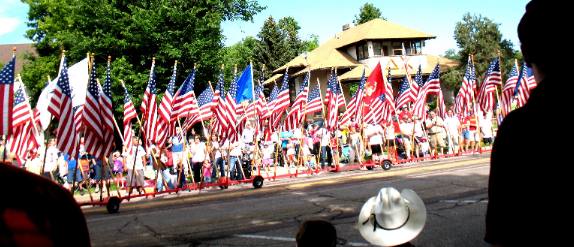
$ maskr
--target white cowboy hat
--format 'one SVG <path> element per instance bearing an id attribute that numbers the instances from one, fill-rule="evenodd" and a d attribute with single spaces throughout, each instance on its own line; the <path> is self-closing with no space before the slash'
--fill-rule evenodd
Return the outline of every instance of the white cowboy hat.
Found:
<path id="1" fill-rule="evenodd" d="M 426 209 L 424 203 L 418 195 L 413 191 L 409 189 L 405 189 L 400 193 L 395 188 L 389 187 L 381 189 L 376 197 L 371 197 L 363 206 L 358 217 L 357 227 L 363 238 L 372 244 L 383 246 L 393 246 L 405 243 L 415 238 L 422 230 L 425 224 L 426 218 Z"/>

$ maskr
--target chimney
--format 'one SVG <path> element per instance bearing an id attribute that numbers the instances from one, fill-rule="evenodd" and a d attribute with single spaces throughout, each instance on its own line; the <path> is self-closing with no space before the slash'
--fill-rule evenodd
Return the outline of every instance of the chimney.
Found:
<path id="1" fill-rule="evenodd" d="M 351 23 L 346 23 L 348 24 L 344 24 L 342 27 L 342 31 L 345 31 L 353 27 L 354 25 Z"/>

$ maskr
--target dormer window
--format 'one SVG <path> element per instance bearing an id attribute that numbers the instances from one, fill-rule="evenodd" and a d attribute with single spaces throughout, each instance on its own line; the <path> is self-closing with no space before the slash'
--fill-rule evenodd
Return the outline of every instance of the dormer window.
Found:
<path id="1" fill-rule="evenodd" d="M 366 42 L 362 42 L 364 43 L 360 43 L 357 47 L 357 51 L 356 49 L 357 55 L 357 59 L 359 60 L 363 60 L 368 58 L 369 56 L 368 48 L 368 44 Z"/>

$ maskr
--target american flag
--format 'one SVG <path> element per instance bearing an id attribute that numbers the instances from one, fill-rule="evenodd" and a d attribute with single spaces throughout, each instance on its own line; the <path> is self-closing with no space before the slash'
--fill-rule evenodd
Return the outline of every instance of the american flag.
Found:
<path id="1" fill-rule="evenodd" d="M 83 116 L 84 106 L 82 103 L 81 105 L 73 106 L 74 117 L 74 121 L 76 132 L 77 133 L 79 134 L 83 132 L 84 125 L 83 122 Z"/>
<path id="2" fill-rule="evenodd" d="M 407 76 L 405 76 L 399 87 L 399 90 L 398 95 L 396 99 L 396 108 L 402 108 L 405 104 L 406 106 L 409 102 L 413 102 L 416 100 L 414 96 L 413 90 L 412 90 L 408 79 Z"/>
<path id="3" fill-rule="evenodd" d="M 457 114 L 460 119 L 464 119 L 467 115 L 466 114 L 468 113 L 464 113 L 464 99 L 462 90 L 459 90 L 457 94 L 455 99 L 455 103 L 454 112 Z"/>
<path id="4" fill-rule="evenodd" d="M 513 67 L 510 71 L 508 75 L 508 78 L 504 86 L 502 92 L 501 101 L 501 107 L 502 115 L 505 116 L 511 111 L 511 107 L 514 94 L 515 87 L 518 80 L 518 66 L 516 62 L 515 63 Z"/>
<path id="5" fill-rule="evenodd" d="M 263 85 L 265 80 L 264 79 L 264 75 L 263 70 L 260 74 L 258 81 L 258 84 L 255 88 L 255 103 L 256 113 L 259 117 L 260 121 L 266 118 L 268 112 L 267 101 L 264 94 L 264 87 Z"/>
<path id="6" fill-rule="evenodd" d="M 318 83 L 317 82 L 317 86 L 312 88 L 308 96 L 305 114 L 312 114 L 318 112 L 322 112 L 323 110 L 323 104 L 321 96 L 320 87 Z"/>
<path id="7" fill-rule="evenodd" d="M 0 101 L 2 104 L 2 108 L 0 114 L 0 135 L 9 135 L 12 130 L 12 125 L 14 98 L 14 79 L 15 59 L 15 55 L 13 55 L 12 59 L 4 66 L 0 72 Z"/>
<path id="8" fill-rule="evenodd" d="M 474 65 L 472 61 L 471 56 L 468 57 L 467 68 L 465 74 L 463 78 L 462 85 L 460 90 L 462 90 L 463 104 L 463 115 L 466 115 L 471 110 L 473 102 L 474 97 L 474 93 L 476 82 L 476 75 Z"/>
<path id="9" fill-rule="evenodd" d="M 219 90 L 216 89 L 216 94 L 218 90 L 220 93 L 220 95 L 224 95 L 224 97 L 219 97 L 216 110 L 216 117 L 224 130 L 230 127 L 234 124 L 236 120 L 235 103 L 235 99 L 234 95 L 230 95 L 229 91 L 226 95 L 223 89 L 223 84 L 224 78 L 222 72 L 219 77 L 218 86 Z M 232 81 L 229 90 L 230 91 L 236 91 L 236 87 Z"/>
<path id="10" fill-rule="evenodd" d="M 213 115 L 211 108 L 213 107 L 213 100 L 214 94 L 210 86 L 209 85 L 198 97 L 199 115 L 198 113 L 197 117 L 193 117 L 193 120 L 191 124 L 192 125 L 200 121 L 205 121 L 210 119 Z"/>
<path id="11" fill-rule="evenodd" d="M 297 128 L 300 122 L 299 119 L 299 109 L 295 108 L 291 108 L 287 114 L 287 115 L 284 121 L 284 131 L 290 131 Z"/>
<path id="12" fill-rule="evenodd" d="M 222 94 L 223 96 L 224 94 L 224 85 L 223 74 L 220 74 L 219 79 L 216 85 L 216 87 L 214 93 L 213 102 L 214 104 L 218 104 Z"/>
<path id="13" fill-rule="evenodd" d="M 395 102 L 393 94 L 393 91 L 391 83 L 391 70 L 389 66 L 386 81 L 383 81 L 385 88 L 385 93 L 384 91 L 385 97 L 386 103 L 387 103 L 383 109 L 382 117 L 381 121 L 390 122 L 391 122 L 392 118 L 392 116 L 395 112 Z"/>
<path id="14" fill-rule="evenodd" d="M 163 145 L 169 136 L 173 135 L 175 132 L 175 121 L 171 122 L 172 116 L 172 109 L 173 97 L 175 89 L 175 83 L 177 72 L 177 62 L 173 68 L 173 72 L 164 94 L 161 101 L 159 108 L 159 116 L 157 126 L 158 129 L 157 134 L 157 142 L 159 146 Z"/>
<path id="15" fill-rule="evenodd" d="M 522 107 L 528 100 L 531 90 L 536 87 L 536 82 L 535 82 L 532 70 L 524 62 L 521 68 L 521 72 L 518 76 L 517 83 L 513 94 L 517 101 L 517 107 Z"/>
<path id="16" fill-rule="evenodd" d="M 438 115 L 444 116 L 444 110 L 445 112 L 444 101 L 440 99 L 442 99 L 442 91 L 440 85 L 440 68 L 438 63 L 431 73 L 426 83 L 421 88 L 414 106 L 414 115 L 419 117 L 422 119 L 426 119 L 426 110 L 425 112 L 426 101 L 428 94 L 437 94 L 439 98 L 439 106 L 438 104 L 439 111 Z"/>
<path id="17" fill-rule="evenodd" d="M 276 100 L 278 96 L 279 92 L 279 88 L 278 88 L 277 84 L 275 84 L 271 92 L 267 102 L 267 108 L 268 110 L 266 116 L 265 114 L 265 118 L 268 118 L 272 116 L 275 105 L 277 101 Z"/>
<path id="18" fill-rule="evenodd" d="M 273 112 L 276 113 L 280 113 L 290 105 L 289 88 L 288 75 L 287 71 L 286 71 L 283 77 L 282 85 L 281 88 L 277 97 L 277 101 L 275 104 Z"/>
<path id="19" fill-rule="evenodd" d="M 177 118 L 190 117 L 198 114 L 198 110 L 196 106 L 196 101 L 194 93 L 194 86 L 196 71 L 197 70 L 193 69 L 176 93 L 173 102 L 173 109 L 172 114 L 171 121 L 175 121 Z M 173 79 L 175 84 L 175 77 L 174 79 Z"/>
<path id="20" fill-rule="evenodd" d="M 173 68 L 173 72 L 164 94 L 161 101 L 159 108 L 159 114 L 160 118 L 164 120 L 165 122 L 169 124 L 171 120 L 172 114 L 172 106 L 176 104 L 171 104 L 176 102 L 174 100 L 175 84 L 177 72 L 177 64 L 175 64 Z M 179 89 L 178 92 L 179 94 Z"/>
<path id="21" fill-rule="evenodd" d="M 414 83 L 412 83 L 413 91 L 413 95 L 415 99 L 415 101 L 418 96 L 418 92 L 419 92 L 421 87 L 423 87 L 424 83 L 422 75 L 422 65 L 421 67 L 420 63 L 416 74 L 414 79 Z"/>
<path id="22" fill-rule="evenodd" d="M 124 133 L 123 131 L 124 146 L 129 148 L 131 151 L 132 143 L 133 132 L 132 127 L 132 120 L 137 117 L 137 112 L 136 114 L 135 108 L 132 102 L 131 97 L 129 93 L 125 87 L 124 88 L 124 114 L 123 121 Z"/>
<path id="23" fill-rule="evenodd" d="M 12 134 L 9 138 L 8 144 L 10 152 L 15 154 L 17 160 L 21 165 L 26 158 L 27 152 L 38 148 L 40 143 L 39 137 L 35 134 L 37 133 L 34 129 L 35 127 L 31 120 L 26 122 L 26 123 L 15 128 Z"/>
<path id="24" fill-rule="evenodd" d="M 100 96 L 100 109 L 102 121 L 103 135 L 103 154 L 106 155 L 111 153 L 113 149 L 114 145 L 114 121 L 112 100 L 111 87 L 111 62 L 112 61 L 108 60 L 106 71 L 106 76 Z"/>
<path id="25" fill-rule="evenodd" d="M 302 83 L 299 91 L 296 98 L 287 115 L 285 122 L 285 130 L 292 130 L 298 128 L 303 121 L 305 115 L 303 111 L 306 107 L 305 106 L 307 102 L 307 98 L 309 89 L 309 78 L 311 73 L 307 72 Z"/>
<path id="26" fill-rule="evenodd" d="M 21 165 L 26 156 L 26 151 L 38 148 L 39 144 L 37 135 L 37 131 L 34 130 L 36 122 L 35 117 L 32 113 L 30 105 L 23 84 L 19 78 L 17 78 L 15 84 L 16 89 L 14 101 L 13 116 L 13 130 L 8 139 L 10 152 L 15 154 L 18 161 Z"/>
<path id="27" fill-rule="evenodd" d="M 263 91 L 263 86 L 259 83 L 255 88 L 255 100 L 249 106 L 247 110 L 248 116 L 249 117 L 256 117 L 252 114 L 254 114 L 259 117 L 260 120 L 264 118 L 267 114 L 268 111 L 267 106 L 266 100 Z M 261 78 L 260 82 L 262 81 L 262 79 Z"/>
<path id="28" fill-rule="evenodd" d="M 88 83 L 88 87 L 86 97 L 86 102 L 84 106 L 83 115 L 83 121 L 86 128 L 85 131 L 85 137 L 84 137 L 86 152 L 95 156 L 96 157 L 101 157 L 103 149 L 102 144 L 103 135 L 102 132 L 102 122 L 100 116 L 100 106 L 99 102 L 100 96 L 96 73 L 96 67 L 94 62 L 92 62 L 92 69 L 90 79 Z"/>
<path id="29" fill-rule="evenodd" d="M 363 69 L 363 71 L 357 91 L 354 94 L 351 98 L 348 105 L 346 110 L 343 115 L 340 121 L 340 125 L 344 125 L 348 124 L 352 122 L 357 122 L 360 116 L 358 114 L 362 113 L 362 111 L 358 109 L 362 108 L 362 101 L 363 91 L 366 80 L 365 73 L 365 69 Z"/>
<path id="30" fill-rule="evenodd" d="M 499 59 L 495 58 L 490 64 L 487 70 L 485 79 L 480 88 L 480 90 L 477 96 L 477 102 L 481 108 L 485 112 L 489 112 L 493 110 L 495 98 L 496 88 L 501 85 L 502 78 L 501 77 Z"/>
<path id="31" fill-rule="evenodd" d="M 376 98 L 370 105 L 369 110 L 365 115 L 363 120 L 365 124 L 366 123 L 376 124 L 380 123 L 383 118 L 383 115 L 385 111 L 385 105 L 387 105 L 387 102 L 385 98 L 385 94 L 382 94 Z"/>
<path id="32" fill-rule="evenodd" d="M 16 86 L 16 90 L 14 94 L 13 111 L 12 116 L 12 128 L 14 129 L 28 122 L 34 116 L 31 116 L 31 107 L 26 96 L 22 82 L 17 79 Z"/>
<path id="33" fill-rule="evenodd" d="M 48 110 L 53 116 L 59 120 L 57 130 L 57 148 L 64 153 L 68 154 L 72 157 L 77 157 L 78 151 L 78 138 L 74 122 L 74 114 L 72 106 L 72 100 L 71 91 L 69 83 L 67 63 L 65 57 L 63 57 L 62 68 L 52 96 L 49 103 Z"/>
<path id="34" fill-rule="evenodd" d="M 144 96 L 141 106 L 142 113 L 144 125 L 144 140 L 146 140 L 146 146 L 148 147 L 155 143 L 157 138 L 157 112 L 156 93 L 155 95 L 156 87 L 156 81 L 154 69 L 155 67 L 155 59 L 152 63 L 148 82 Z"/>
<path id="35" fill-rule="evenodd" d="M 292 106 L 292 108 L 297 108 L 301 111 L 306 103 L 309 90 L 309 86 L 310 72 L 307 72 L 302 83 L 300 88 L 297 94 L 297 96 Z"/>
<path id="36" fill-rule="evenodd" d="M 338 99 L 340 93 L 335 72 L 332 69 L 328 82 L 328 86 L 326 96 L 328 107 L 328 113 L 326 121 L 326 128 L 331 131 L 335 130 L 337 127 L 337 123 L 339 103 L 340 103 Z"/>

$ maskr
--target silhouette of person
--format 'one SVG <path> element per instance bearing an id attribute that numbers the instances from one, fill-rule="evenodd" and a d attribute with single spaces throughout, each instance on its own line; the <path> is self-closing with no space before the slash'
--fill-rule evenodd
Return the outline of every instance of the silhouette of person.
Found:
<path id="1" fill-rule="evenodd" d="M 331 223 L 327 221 L 321 220 L 308 220 L 302 223 L 296 235 L 296 239 L 297 247 L 332 247 L 336 246 L 337 242 L 337 235 L 335 227 Z"/>
<path id="2" fill-rule="evenodd" d="M 561 201 L 569 193 L 572 186 L 567 177 L 569 173 L 561 171 L 561 159 L 568 154 L 566 145 L 556 145 L 568 128 L 565 121 L 557 121 L 553 109 L 559 106 L 564 107 L 569 78 L 564 76 L 568 73 L 562 60 L 570 57 L 566 54 L 560 54 L 547 49 L 557 46 L 554 38 L 564 30 L 557 30 L 563 22 L 565 7 L 555 2 L 534 0 L 527 4 L 525 13 L 518 26 L 518 34 L 524 59 L 527 65 L 532 68 L 538 86 L 531 92 L 529 100 L 524 106 L 513 111 L 503 120 L 492 150 L 488 192 L 488 203 L 486 217 L 486 232 L 484 240 L 495 246 L 555 246 L 554 242 L 561 246 L 571 241 L 568 237 L 569 227 L 556 227 L 567 223 Z M 533 136 L 542 137 L 534 140 Z"/>
<path id="3" fill-rule="evenodd" d="M 69 191 L 48 179 L 3 162 L 0 165 L 0 184 L 2 199 L 0 203 L 0 246 L 90 246 L 90 239 L 84 215 Z"/>

